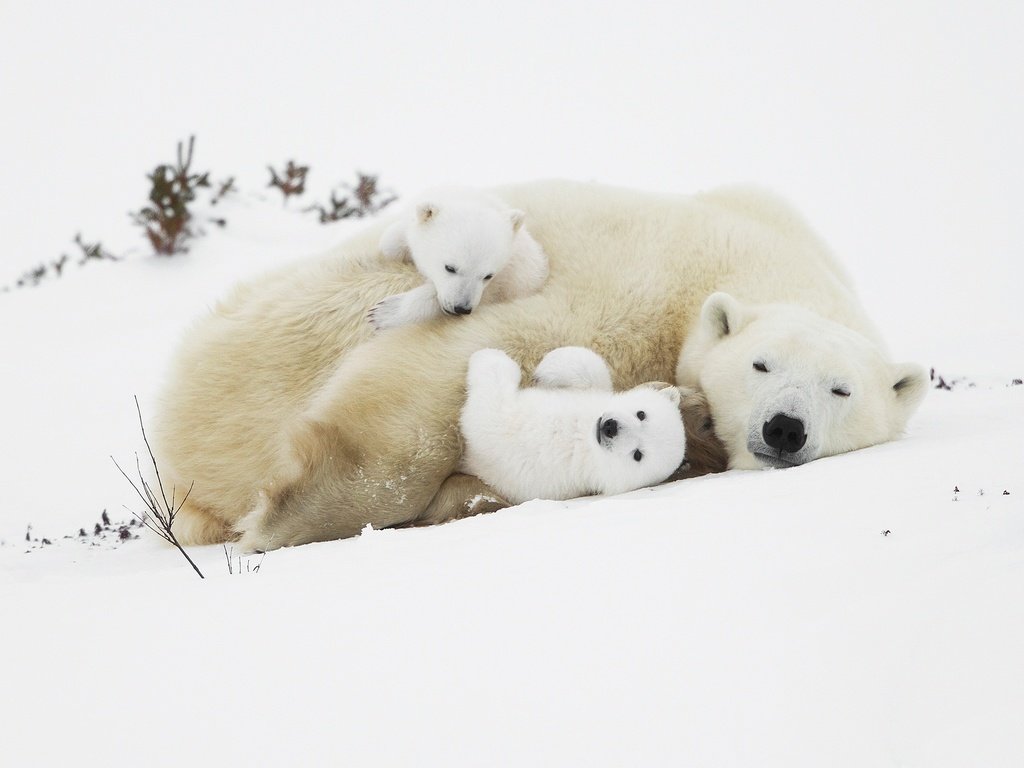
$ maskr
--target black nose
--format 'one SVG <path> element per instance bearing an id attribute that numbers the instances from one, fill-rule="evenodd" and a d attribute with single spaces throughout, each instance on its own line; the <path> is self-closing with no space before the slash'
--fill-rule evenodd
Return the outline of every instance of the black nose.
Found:
<path id="1" fill-rule="evenodd" d="M 454 307 L 454 312 L 458 315 L 468 315 L 472 313 L 472 308 L 466 306 L 460 305 Z"/>
<path id="2" fill-rule="evenodd" d="M 807 437 L 803 422 L 798 419 L 781 414 L 776 414 L 771 420 L 765 423 L 762 431 L 765 442 L 772 448 L 781 452 L 795 453 L 803 447 Z"/>
<path id="3" fill-rule="evenodd" d="M 611 417 L 602 422 L 601 431 L 604 436 L 608 438 L 613 438 L 617 435 L 618 429 L 617 421 Z"/>

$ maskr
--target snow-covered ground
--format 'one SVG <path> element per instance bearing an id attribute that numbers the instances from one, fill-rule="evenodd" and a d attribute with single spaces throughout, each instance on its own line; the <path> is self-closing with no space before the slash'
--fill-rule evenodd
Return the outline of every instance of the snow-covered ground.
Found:
<path id="1" fill-rule="evenodd" d="M 1024 229 L 1024 127 L 1023 6 L 1011 3 L 907 3 L 823 10 L 820 2 L 606 5 L 557 1 L 496 9 L 482 4 L 205 4 L 189 0 L 166 7 L 113 2 L 6 7 L 0 10 L 0 143 L 7 149 L 0 195 L 0 286 L 67 251 L 76 230 L 127 259 L 67 269 L 59 280 L 0 294 L 0 650 L 5 661 L 0 709 L 0 765 L 317 765 L 1019 766 L 1024 758 L 1024 489 L 1024 386 L 1007 386 L 1024 375 Z M 485 185 L 553 175 L 681 192 L 742 180 L 775 188 L 796 202 L 846 262 L 898 358 L 919 360 L 958 385 L 930 393 L 903 440 L 785 471 L 731 472 L 605 499 L 537 503 L 436 528 L 367 532 L 355 539 L 288 549 L 228 567 L 219 547 L 194 549 L 203 582 L 176 552 L 151 539 L 115 541 L 134 495 L 109 459 L 130 465 L 141 446 L 132 396 L 151 414 L 169 353 L 190 323 L 238 279 L 333 246 L 360 224 L 320 225 L 267 190 L 265 165 L 293 158 L 311 165 L 308 199 L 365 169 L 404 195 L 443 180 Z M 175 260 L 154 259 L 124 213 L 145 203 L 145 174 L 194 131 L 197 167 L 239 177 L 240 194 L 217 208 L 228 220 Z M 112 530 L 92 535 L 105 509 Z"/>

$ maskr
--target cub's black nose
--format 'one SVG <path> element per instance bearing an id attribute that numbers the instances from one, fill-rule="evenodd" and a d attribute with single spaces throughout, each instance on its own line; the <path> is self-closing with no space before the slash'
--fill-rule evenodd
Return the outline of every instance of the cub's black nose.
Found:
<path id="1" fill-rule="evenodd" d="M 468 315 L 472 313 L 472 308 L 467 306 L 460 305 L 454 307 L 454 313 L 460 315 Z"/>
<path id="2" fill-rule="evenodd" d="M 807 436 L 805 430 L 804 423 L 798 419 L 781 414 L 776 414 L 771 420 L 765 423 L 762 431 L 765 442 L 772 448 L 781 452 L 795 453 L 801 449 L 806 442 Z"/>
<path id="3" fill-rule="evenodd" d="M 612 418 L 608 418 L 601 424 L 601 431 L 604 436 L 611 439 L 617 435 L 618 429 L 617 421 Z"/>

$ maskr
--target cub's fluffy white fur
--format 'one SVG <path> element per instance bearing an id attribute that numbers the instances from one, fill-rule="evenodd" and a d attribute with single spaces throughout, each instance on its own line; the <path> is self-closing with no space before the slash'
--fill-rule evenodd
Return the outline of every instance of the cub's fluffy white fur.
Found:
<path id="1" fill-rule="evenodd" d="M 535 386 L 551 388 L 593 389 L 611 392 L 613 389 L 611 375 L 606 362 L 602 357 L 589 348 L 576 346 L 567 346 L 557 348 L 547 353 L 535 369 L 533 377 Z"/>
<path id="2" fill-rule="evenodd" d="M 485 299 L 492 302 L 506 301 L 533 294 L 542 286 L 548 275 L 548 261 L 544 251 L 524 227 L 525 214 L 482 192 L 460 188 L 437 188 L 424 193 L 414 207 L 384 231 L 380 243 L 381 254 L 390 259 L 409 259 L 426 279 L 426 283 L 409 291 L 385 298 L 372 308 L 369 315 L 370 321 L 378 330 L 427 321 L 441 315 L 468 315 Z"/>
<path id="3" fill-rule="evenodd" d="M 538 367 L 539 379 L 547 385 L 520 390 L 521 367 L 498 349 L 482 349 L 471 355 L 467 377 L 467 399 L 459 419 L 465 443 L 462 471 L 479 477 L 515 504 L 535 498 L 566 499 L 584 495 L 620 493 L 665 481 L 685 459 L 685 433 L 680 412 L 680 389 L 666 384 L 643 385 L 621 393 L 611 392 L 610 377 L 605 361 L 587 349 L 573 348 L 551 352 Z"/>

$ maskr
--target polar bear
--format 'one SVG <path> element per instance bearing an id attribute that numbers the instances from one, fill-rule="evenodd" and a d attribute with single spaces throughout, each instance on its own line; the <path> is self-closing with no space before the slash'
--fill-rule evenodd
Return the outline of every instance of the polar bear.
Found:
<path id="1" fill-rule="evenodd" d="M 906 416 L 924 394 L 923 373 L 916 365 L 888 365 L 877 343 L 847 327 L 801 307 L 787 304 L 748 305 L 723 292 L 714 293 L 704 302 L 697 327 L 684 344 L 677 367 L 677 379 L 702 388 L 717 419 L 717 433 L 725 445 L 733 468 L 788 467 L 884 441 L 902 430 Z"/>
<path id="2" fill-rule="evenodd" d="M 469 357 L 483 347 L 501 348 L 530 375 L 546 352 L 567 345 L 590 347 L 608 362 L 617 391 L 654 379 L 702 389 L 711 407 L 709 428 L 727 443 L 731 466 L 771 466 L 770 455 L 749 450 L 755 416 L 800 415 L 771 401 L 781 370 L 799 387 L 835 375 L 822 395 L 806 398 L 801 421 L 809 441 L 800 461 L 898 438 L 927 388 L 923 368 L 893 363 L 838 261 L 798 213 L 771 193 L 732 187 L 693 195 L 653 194 L 590 183 L 546 181 L 501 188 L 496 196 L 527 215 L 531 233 L 550 259 L 550 275 L 539 292 L 451 322 L 415 324 L 376 334 L 364 317 L 380 299 L 415 288 L 423 279 L 410 264 L 387 261 L 377 248 L 386 223 L 373 224 L 335 250 L 241 285 L 186 334 L 170 368 L 151 434 L 165 483 L 193 490 L 174 523 L 182 543 L 211 543 L 243 536 L 248 548 L 274 547 L 354 536 L 368 523 L 376 528 L 440 522 L 477 513 L 489 487 L 458 470 L 463 448 L 458 424 Z M 718 300 L 703 308 L 717 291 L 734 297 L 738 313 Z M 841 384 L 851 387 L 849 399 L 830 392 Z M 800 441 L 782 424 L 782 441 Z M 790 396 L 780 384 L 779 400 Z"/>
<path id="3" fill-rule="evenodd" d="M 382 329 L 426 321 L 444 314 L 455 316 L 470 314 L 483 299 L 494 302 L 506 301 L 536 293 L 547 277 L 548 264 L 546 255 L 524 226 L 524 212 L 509 207 L 492 195 L 464 188 L 437 188 L 424 193 L 412 209 L 385 230 L 380 241 L 381 255 L 394 260 L 409 259 L 428 282 L 410 290 L 381 300 L 369 311 L 369 319 L 375 328 Z"/>
<path id="4" fill-rule="evenodd" d="M 465 444 L 460 472 L 478 477 L 513 504 L 536 498 L 565 499 L 588 495 L 621 493 L 665 481 L 684 461 L 686 439 L 680 409 L 680 389 L 659 382 L 616 393 L 601 386 L 611 378 L 601 357 L 580 348 L 567 348 L 549 353 L 538 367 L 540 378 L 558 385 L 520 389 L 521 367 L 499 349 L 482 349 L 471 355 L 467 376 L 467 397 L 459 420 Z M 587 386 L 596 380 L 598 388 Z"/>

